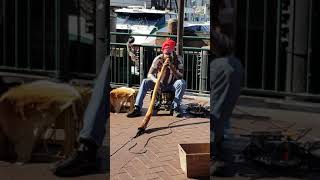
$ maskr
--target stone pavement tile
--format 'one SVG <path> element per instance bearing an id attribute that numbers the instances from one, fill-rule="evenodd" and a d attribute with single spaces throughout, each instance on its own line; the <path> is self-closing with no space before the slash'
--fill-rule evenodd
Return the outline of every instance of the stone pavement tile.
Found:
<path id="1" fill-rule="evenodd" d="M 173 176 L 170 176 L 167 172 L 163 171 L 161 172 L 157 172 L 157 173 L 161 179 L 166 180 L 175 180 L 171 177 Z"/>
<path id="2" fill-rule="evenodd" d="M 111 166 L 110 171 L 110 173 L 112 176 L 118 174 L 125 173 L 126 172 L 124 168 L 115 167 Z"/>
<path id="3" fill-rule="evenodd" d="M 178 151 L 178 145 L 170 147 L 164 147 L 160 149 L 162 153 L 163 152 L 169 152 Z"/>
<path id="4" fill-rule="evenodd" d="M 111 176 L 110 179 L 113 180 L 122 180 L 119 178 L 119 174 L 115 176 Z"/>
<path id="5" fill-rule="evenodd" d="M 133 178 L 143 175 L 144 173 L 137 169 L 133 166 L 125 166 L 124 168 L 127 173 Z"/>
<path id="6" fill-rule="evenodd" d="M 172 159 L 174 160 L 167 161 L 167 163 L 174 167 L 178 169 L 181 167 L 180 164 L 180 160 L 176 159 Z"/>
<path id="7" fill-rule="evenodd" d="M 145 164 L 141 162 L 138 158 L 136 158 L 129 164 L 127 165 L 131 166 L 130 165 L 134 167 L 139 174 L 142 175 L 146 174 L 149 168 L 150 167 L 145 166 Z"/>
<path id="8" fill-rule="evenodd" d="M 153 161 L 150 160 L 150 159 L 143 155 L 144 156 L 141 156 L 138 158 L 140 162 L 141 161 L 144 165 L 145 166 L 148 168 L 151 168 L 153 166 L 151 166 L 153 162 Z"/>
<path id="9" fill-rule="evenodd" d="M 182 173 L 180 172 L 175 168 L 170 165 L 165 165 L 167 166 L 163 166 L 163 168 L 170 176 L 174 176 L 179 175 Z"/>
<path id="10" fill-rule="evenodd" d="M 148 169 L 147 175 L 148 174 L 155 174 L 156 173 L 166 171 L 162 168 L 164 167 L 159 166 L 161 167 L 157 167 Z"/>
<path id="11" fill-rule="evenodd" d="M 160 162 L 164 162 L 172 160 L 176 158 L 176 156 L 174 156 L 170 155 L 172 156 L 167 156 L 160 159 L 159 160 Z"/>
<path id="12" fill-rule="evenodd" d="M 149 159 L 152 161 L 155 161 L 153 160 L 157 159 L 157 155 L 151 150 L 147 151 L 144 155 Z"/>
<path id="13" fill-rule="evenodd" d="M 160 158 L 173 155 L 177 155 L 179 153 L 177 152 L 161 152 L 155 155 L 159 156 L 157 157 Z"/>
<path id="14" fill-rule="evenodd" d="M 157 179 L 157 178 L 160 179 L 159 175 L 155 173 L 151 174 L 146 174 L 145 177 L 146 180 Z"/>
<path id="15" fill-rule="evenodd" d="M 124 166 L 130 162 L 128 161 L 132 161 L 135 156 L 133 154 L 125 152 L 123 154 L 123 150 L 118 152 L 120 153 L 110 158 L 111 174 L 120 173 L 118 172 L 123 170 L 120 168 L 126 167 Z"/>
<path id="16" fill-rule="evenodd" d="M 147 149 L 147 150 L 151 150 L 152 151 L 156 154 L 160 153 L 161 151 L 160 152 L 159 147 L 155 146 L 152 142 L 148 144 Z"/>
<path id="17" fill-rule="evenodd" d="M 166 165 L 166 162 L 161 162 L 157 160 L 158 161 L 155 161 L 150 164 L 147 165 L 151 168 L 163 167 L 162 166 Z"/>
<path id="18" fill-rule="evenodd" d="M 126 173 L 121 173 L 123 174 L 119 174 L 118 177 L 120 180 L 132 180 L 135 178 L 129 177 L 131 176 Z"/>
<path id="19" fill-rule="evenodd" d="M 187 178 L 186 174 L 179 174 L 181 175 L 172 176 L 173 179 L 178 180 L 187 180 L 190 178 Z"/>

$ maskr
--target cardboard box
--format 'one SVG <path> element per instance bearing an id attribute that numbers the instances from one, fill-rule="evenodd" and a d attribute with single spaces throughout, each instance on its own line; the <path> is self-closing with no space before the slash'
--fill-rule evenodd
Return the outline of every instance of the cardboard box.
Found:
<path id="1" fill-rule="evenodd" d="M 180 160 L 181 167 L 182 169 L 186 174 L 188 178 L 203 177 L 209 177 L 210 173 L 209 171 L 210 167 L 210 143 L 196 143 L 192 144 L 180 144 L 178 145 Z"/>

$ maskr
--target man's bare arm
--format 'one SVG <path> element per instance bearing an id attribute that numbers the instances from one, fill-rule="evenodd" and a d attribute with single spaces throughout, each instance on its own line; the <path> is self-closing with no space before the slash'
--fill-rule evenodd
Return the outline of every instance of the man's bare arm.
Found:
<path id="1" fill-rule="evenodd" d="M 155 84 L 157 81 L 157 77 L 155 76 L 158 72 L 157 65 L 158 67 L 158 62 L 162 56 L 160 55 L 156 57 L 155 58 L 153 61 L 148 73 L 147 77 L 153 81 Z"/>

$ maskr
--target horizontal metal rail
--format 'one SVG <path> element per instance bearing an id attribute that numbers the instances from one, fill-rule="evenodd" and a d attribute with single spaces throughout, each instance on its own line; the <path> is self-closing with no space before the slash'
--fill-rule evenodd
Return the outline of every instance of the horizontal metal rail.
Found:
<path id="1" fill-rule="evenodd" d="M 193 50 L 197 51 L 195 50 L 200 51 L 207 51 L 211 50 L 209 48 L 205 48 L 191 47 L 183 47 L 184 50 Z M 136 45 L 139 46 L 145 47 L 156 48 L 161 48 L 161 46 L 156 45 L 152 45 L 144 44 L 142 45 Z M 126 43 L 112 43 L 114 42 L 110 43 L 111 46 L 115 45 L 116 46 L 126 46 Z"/>
<path id="2" fill-rule="evenodd" d="M 293 97 L 307 99 L 320 100 L 320 95 L 307 93 L 296 93 L 281 91 L 268 90 L 262 89 L 244 88 L 242 88 L 241 92 L 256 96 L 260 96 L 262 95 L 266 96 L 281 97 Z"/>
<path id="3" fill-rule="evenodd" d="M 124 35 L 137 36 L 141 36 L 156 37 L 165 38 L 170 37 L 175 38 L 178 36 L 174 35 L 164 35 L 148 34 L 134 34 L 130 33 L 114 32 L 109 33 L 112 35 Z M 210 37 L 208 36 L 183 36 L 184 39 L 188 39 L 201 40 L 201 39 L 204 40 L 210 40 Z"/>

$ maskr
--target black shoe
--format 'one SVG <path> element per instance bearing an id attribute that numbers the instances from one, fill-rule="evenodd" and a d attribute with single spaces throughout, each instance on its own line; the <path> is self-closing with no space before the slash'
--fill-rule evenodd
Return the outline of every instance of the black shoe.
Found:
<path id="1" fill-rule="evenodd" d="M 227 166 L 229 165 L 225 162 L 223 161 L 217 161 L 211 160 L 210 165 L 210 174 L 211 176 L 222 177 L 229 177 L 233 176 L 230 171 L 230 167 Z"/>
<path id="2" fill-rule="evenodd" d="M 97 151 L 94 149 L 89 149 L 81 145 L 81 148 L 74 152 L 65 160 L 57 163 L 54 169 L 53 168 L 53 172 L 56 176 L 65 177 L 74 177 L 91 174 L 100 172 L 99 171 L 99 169 L 96 157 Z"/>
<path id="3" fill-rule="evenodd" d="M 173 112 L 173 116 L 179 118 L 183 117 L 183 115 L 180 109 L 181 108 L 176 108 L 172 110 Z"/>
<path id="4" fill-rule="evenodd" d="M 136 105 L 133 111 L 128 113 L 127 116 L 129 118 L 137 117 L 141 116 L 141 111 L 139 107 L 137 106 Z"/>

